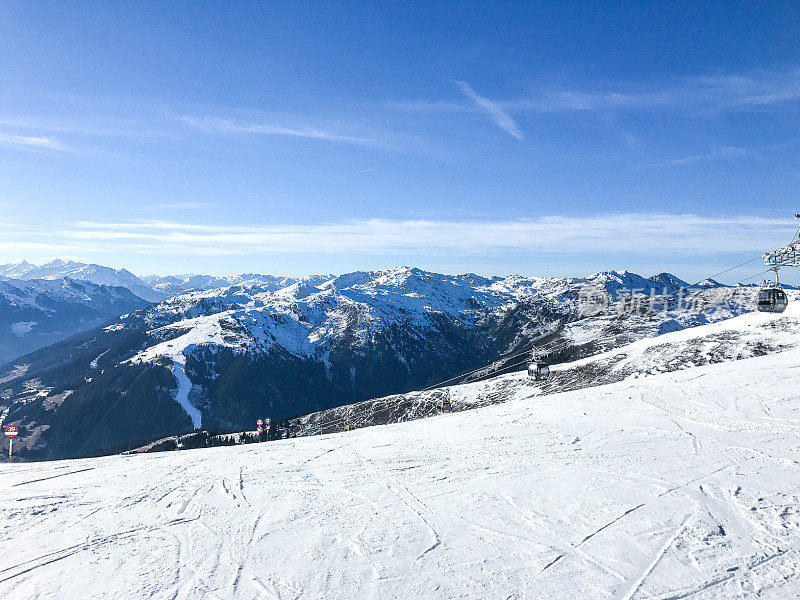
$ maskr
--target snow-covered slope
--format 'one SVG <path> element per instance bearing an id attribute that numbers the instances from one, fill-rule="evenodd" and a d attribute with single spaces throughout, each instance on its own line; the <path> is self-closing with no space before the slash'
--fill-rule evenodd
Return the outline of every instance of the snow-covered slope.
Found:
<path id="1" fill-rule="evenodd" d="M 101 265 L 56 259 L 39 266 L 23 261 L 12 264 L 0 265 L 0 279 L 4 278 L 24 280 L 45 279 L 57 280 L 65 278 L 88 281 L 100 285 L 125 287 L 134 294 L 149 302 L 156 302 L 168 297 L 159 292 L 125 269 L 115 269 Z"/>
<path id="2" fill-rule="evenodd" d="M 0 595 L 24 600 L 36 598 L 321 598 L 533 598 L 572 599 L 793 598 L 800 596 L 800 400 L 800 349 L 770 355 L 627 379 L 609 385 L 545 396 L 535 386 L 518 386 L 504 404 L 410 422 L 329 435 L 230 448 L 32 464 L 5 464 L 0 470 L 0 522 L 6 551 L 0 553 Z M 642 343 L 625 357 L 646 357 L 649 345 Z M 478 383 L 459 391 L 476 395 Z"/>

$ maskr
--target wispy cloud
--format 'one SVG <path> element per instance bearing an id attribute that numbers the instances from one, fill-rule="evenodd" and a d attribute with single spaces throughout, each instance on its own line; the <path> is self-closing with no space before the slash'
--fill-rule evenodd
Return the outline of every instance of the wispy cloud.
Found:
<path id="1" fill-rule="evenodd" d="M 12 235 L 8 239 L 0 240 L 0 256 L 6 256 L 0 262 L 4 263 L 9 262 L 17 262 L 23 258 L 22 253 L 53 253 L 57 255 L 63 255 L 68 254 L 77 250 L 78 246 L 70 243 L 61 243 L 54 240 L 47 240 L 35 242 L 31 241 L 26 241 L 19 236 Z M 45 234 L 44 238 L 48 238 Z"/>
<path id="2" fill-rule="evenodd" d="M 379 141 L 372 138 L 341 134 L 313 127 L 301 126 L 287 126 L 279 124 L 240 123 L 229 119 L 215 118 L 197 118 L 184 115 L 180 117 L 182 122 L 210 133 L 227 134 L 250 134 L 274 136 L 286 136 L 306 138 L 360 145 L 374 145 Z"/>
<path id="3" fill-rule="evenodd" d="M 717 103 L 719 109 L 731 109 L 739 107 L 751 107 L 775 105 L 800 99 L 800 66 L 783 70 L 760 70 L 744 74 L 698 77 L 686 81 L 686 86 L 697 86 L 699 97 L 711 103 Z"/>
<path id="4" fill-rule="evenodd" d="M 286 114 L 255 111 L 234 111 L 235 115 L 198 116 L 187 111 L 174 117 L 179 122 L 206 133 L 221 136 L 262 136 L 305 139 L 325 143 L 337 143 L 376 149 L 383 151 L 426 155 L 437 160 L 445 160 L 446 156 L 438 146 L 419 134 L 385 127 L 385 115 L 381 115 L 379 124 L 374 120 L 344 117 L 339 119 L 296 114 Z M 197 107 L 199 112 L 222 111 L 219 107 Z"/>
<path id="5" fill-rule="evenodd" d="M 158 203 L 150 208 L 154 210 L 187 210 L 213 208 L 219 205 L 211 202 L 191 201 L 184 202 Z"/>
<path id="6" fill-rule="evenodd" d="M 456 81 L 456 83 L 463 94 L 489 115 L 496 125 L 514 137 L 520 140 L 524 139 L 524 135 L 517 124 L 511 116 L 497 104 L 475 92 L 473 88 L 465 81 Z"/>
<path id="7" fill-rule="evenodd" d="M 388 108 L 395 109 L 413 111 L 461 112 L 476 112 L 477 107 L 473 104 L 467 104 L 463 102 L 431 101 L 419 100 L 402 100 L 398 101 L 390 101 L 385 104 Z"/>
<path id="8" fill-rule="evenodd" d="M 741 147 L 723 146 L 711 152 L 703 154 L 697 154 L 644 165 L 636 168 L 637 170 L 655 168 L 665 168 L 685 166 L 692 166 L 704 163 L 723 160 L 728 161 L 747 156 L 751 153 Z"/>
<path id="9" fill-rule="evenodd" d="M 391 108 L 414 111 L 449 112 L 486 111 L 501 118 L 511 119 L 506 111 L 525 112 L 583 112 L 617 110 L 643 110 L 672 109 L 692 111 L 739 111 L 778 106 L 800 100 L 800 66 L 784 69 L 752 71 L 745 73 L 689 77 L 673 80 L 645 82 L 607 82 L 592 89 L 588 85 L 582 88 L 557 86 L 539 87 L 524 97 L 490 101 L 480 96 L 465 82 L 457 82 L 461 90 L 474 104 L 436 100 L 432 101 L 414 100 L 388 103 Z M 519 131 L 512 119 L 509 126 L 512 131 Z"/>
<path id="10" fill-rule="evenodd" d="M 476 256 L 491 253 L 498 255 L 523 252 L 585 255 L 635 251 L 641 255 L 669 256 L 751 251 L 758 252 L 776 245 L 776 230 L 783 231 L 785 220 L 750 217 L 711 218 L 688 214 L 674 215 L 621 214 L 589 217 L 550 216 L 537 219 L 496 221 L 397 220 L 375 219 L 303 225 L 221 225 L 168 221 L 106 222 L 79 222 L 61 232 L 46 236 L 54 244 L 74 248 L 73 254 L 116 253 L 226 256 L 293 253 L 364 254 Z"/>
<path id="11" fill-rule="evenodd" d="M 51 137 L 19 135 L 0 132 L 0 145 L 25 148 L 30 149 L 41 149 L 73 152 L 74 149 Z"/>
<path id="12" fill-rule="evenodd" d="M 110 117 L 49 117 L 45 118 L 21 115 L 6 115 L 0 115 L 0 126 L 21 130 L 65 134 L 73 134 L 81 136 L 135 138 L 166 138 L 173 137 L 173 134 L 163 130 L 144 126 L 138 122 Z"/>

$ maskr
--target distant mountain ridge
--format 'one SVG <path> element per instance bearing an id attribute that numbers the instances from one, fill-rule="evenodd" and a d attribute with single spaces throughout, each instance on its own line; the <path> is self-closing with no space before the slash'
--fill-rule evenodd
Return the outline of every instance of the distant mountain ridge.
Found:
<path id="1" fill-rule="evenodd" d="M 267 287 L 275 290 L 280 289 L 297 282 L 298 278 L 283 277 L 258 274 L 243 274 L 231 276 L 217 276 L 193 274 L 158 276 L 153 275 L 140 278 L 143 282 L 152 287 L 154 291 L 168 297 L 194 291 L 204 291 L 234 285 Z"/>
<path id="2" fill-rule="evenodd" d="M 40 279 L 53 280 L 67 278 L 73 280 L 87 281 L 100 285 L 125 287 L 138 297 L 150 302 L 155 302 L 164 300 L 167 296 L 157 291 L 126 269 L 115 269 L 101 265 L 56 259 L 39 266 L 23 261 L 11 264 L 0 265 L 0 278 L 23 280 L 35 280 Z"/>
<path id="3" fill-rule="evenodd" d="M 276 291 L 303 282 L 332 280 L 338 278 L 370 277 L 374 272 L 360 271 L 337 276 L 332 274 L 291 277 L 252 273 L 224 276 L 197 274 L 157 275 L 136 276 L 126 269 L 116 269 L 102 265 L 56 259 L 42 265 L 35 265 L 24 260 L 17 263 L 0 265 L 0 279 L 17 279 L 21 280 L 69 278 L 75 280 L 84 280 L 103 285 L 123 286 L 141 298 L 155 303 L 184 293 L 207 291 L 230 286 L 259 287 L 267 290 Z M 649 293 L 660 286 L 660 291 L 667 289 L 673 292 L 681 287 L 691 287 L 689 283 L 669 273 L 662 273 L 648 278 L 626 271 L 609 271 L 592 274 L 582 280 L 598 283 L 607 278 L 610 292 L 612 288 L 625 289 L 645 289 Z M 510 282 L 515 279 L 526 282 L 533 280 L 560 279 L 576 281 L 582 278 L 542 278 L 511 275 L 506 277 L 485 277 L 470 273 L 454 276 L 485 285 L 498 281 Z M 712 280 L 707 280 L 699 286 L 720 286 L 724 285 Z"/>
<path id="4" fill-rule="evenodd" d="M 89 281 L 100 285 L 123 286 L 139 297 L 150 302 L 158 302 L 186 292 L 203 291 L 236 285 L 268 287 L 277 290 L 297 282 L 300 278 L 288 277 L 251 273 L 227 276 L 219 276 L 199 274 L 159 275 L 136 276 L 125 268 L 117 269 L 97 264 L 55 259 L 42 265 L 36 265 L 24 260 L 19 262 L 0 265 L 0 279 L 13 279 L 24 280 L 45 279 L 52 280 L 65 278 Z"/>
<path id="5" fill-rule="evenodd" d="M 127 287 L 100 285 L 91 282 L 63 278 L 47 280 L 41 279 L 27 281 L 11 279 L 0 280 L 0 364 L 5 363 L 19 356 L 62 340 L 124 314 L 146 307 L 149 303 L 135 295 Z"/>
<path id="6" fill-rule="evenodd" d="M 293 293 L 301 297 L 318 291 L 315 286 L 334 279 L 340 287 L 347 281 L 368 280 L 375 273 L 359 272 L 342 275 L 316 275 L 299 278 L 250 273 L 228 276 L 215 276 L 194 274 L 138 277 L 127 270 L 69 260 L 56 259 L 41 265 L 36 265 L 26 261 L 0 266 L 0 280 L 33 281 L 39 280 L 56 281 L 62 280 L 83 281 L 114 287 L 124 287 L 134 295 L 149 302 L 159 302 L 188 293 L 205 292 L 237 286 L 243 288 L 257 288 L 262 292 L 274 292 L 291 289 Z M 62 305 L 66 312 L 63 326 L 58 325 L 58 302 L 52 305 L 46 321 L 50 326 L 44 328 L 42 320 L 9 320 L 8 328 L 13 326 L 13 335 L 6 338 L 0 349 L 0 364 L 21 355 L 79 332 L 97 324 L 100 317 L 111 318 L 120 315 L 109 312 L 110 304 L 101 302 L 95 315 L 74 321 L 71 307 Z M 607 290 L 634 289 L 645 290 L 649 293 L 673 292 L 677 288 L 687 286 L 686 282 L 670 274 L 662 274 L 646 279 L 632 273 L 607 271 L 616 275 L 607 277 L 600 273 L 587 277 L 597 283 L 608 277 Z M 488 278 L 472 274 L 455 276 L 478 285 L 490 285 L 494 282 L 503 281 L 505 286 L 513 286 L 516 280 L 524 287 L 537 278 L 513 276 Z M 122 313 L 141 307 L 129 299 L 119 303 Z M 720 286 L 715 282 L 707 282 L 708 286 Z"/>

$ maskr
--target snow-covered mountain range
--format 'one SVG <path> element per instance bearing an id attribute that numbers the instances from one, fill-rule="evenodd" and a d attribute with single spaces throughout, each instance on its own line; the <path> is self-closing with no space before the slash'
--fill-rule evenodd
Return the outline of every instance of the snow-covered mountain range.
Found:
<path id="1" fill-rule="evenodd" d="M 111 321 L 104 326 L 16 360 L 0 370 L 0 410 L 31 432 L 21 449 L 32 457 L 51 458 L 110 451 L 137 442 L 199 427 L 241 429 L 258 417 L 285 418 L 424 387 L 499 360 L 510 369 L 514 363 L 503 358 L 539 345 L 552 361 L 560 362 L 586 356 L 642 338 L 725 319 L 752 307 L 752 289 L 714 288 L 684 291 L 685 283 L 666 273 L 650 279 L 627 272 L 603 272 L 587 278 L 483 277 L 470 274 L 453 276 L 400 267 L 383 271 L 309 277 L 289 282 L 277 278 L 183 294 Z"/>
<path id="2" fill-rule="evenodd" d="M 156 293 L 161 294 L 166 298 L 193 291 L 205 291 L 235 285 L 250 287 L 257 286 L 275 290 L 281 289 L 297 282 L 296 278 L 257 274 L 245 274 L 230 276 L 217 276 L 193 274 L 186 275 L 152 276 L 145 276 L 140 279 L 153 289 Z"/>
<path id="3" fill-rule="evenodd" d="M 38 266 L 25 261 L 0 266 L 0 281 L 82 281 L 104 286 L 123 287 L 143 300 L 156 303 L 183 294 L 209 291 L 236 286 L 243 288 L 257 288 L 262 292 L 276 292 L 286 289 L 295 289 L 301 293 L 305 289 L 311 290 L 318 284 L 337 279 L 335 275 L 322 275 L 299 278 L 249 273 L 230 276 L 216 276 L 195 274 L 139 277 L 126 270 L 68 260 L 56 259 Z M 10 336 L 6 330 L 5 343 L 0 351 L 0 365 L 21 355 L 65 338 L 98 323 L 97 319 L 84 319 L 85 326 L 81 327 L 74 319 L 66 303 L 63 319 L 60 314 L 58 298 L 49 303 L 49 332 L 46 336 L 31 335 L 23 336 L 24 326 L 15 324 Z M 688 284 L 669 274 L 662 274 L 648 280 L 629 273 L 617 273 L 611 286 L 639 287 L 648 291 L 655 288 L 673 290 Z M 496 277 L 482 281 L 524 289 L 534 279 L 513 277 L 502 278 Z M 108 318 L 127 312 L 132 308 L 125 306 L 116 314 L 100 309 L 99 313 Z M 718 282 L 706 282 L 705 287 L 719 286 Z M 356 272 L 338 279 L 358 277 Z M 15 320 L 11 324 L 35 322 Z M 579 280 L 553 280 L 548 281 L 574 282 Z M 595 279 L 602 278 L 600 273 Z"/>
<path id="4" fill-rule="evenodd" d="M 268 275 L 248 274 L 224 277 L 200 275 L 156 276 L 138 277 L 125 269 L 115 269 L 101 265 L 56 259 L 39 266 L 25 261 L 0 265 L 0 282 L 7 281 L 9 286 L 0 287 L 0 365 L 25 354 L 100 324 L 105 321 L 145 306 L 139 299 L 149 302 L 158 302 L 188 291 L 208 290 L 235 285 L 245 285 L 277 290 L 297 282 L 296 278 L 277 277 Z M 80 315 L 75 312 L 74 286 L 73 282 L 127 289 L 136 298 L 117 299 L 115 303 L 104 302 L 95 291 L 88 294 Z M 30 292 L 19 292 L 18 288 L 37 289 L 48 297 L 40 297 L 38 306 L 46 315 L 34 312 L 22 318 L 17 310 L 5 310 L 19 304 L 18 297 Z"/>
<path id="5" fill-rule="evenodd" d="M 294 278 L 250 273 L 230 276 L 218 276 L 197 274 L 137 276 L 127 270 L 69 260 L 55 259 L 42 265 L 36 265 L 24 260 L 20 262 L 0 265 L 0 279 L 10 279 L 27 280 L 42 279 L 53 280 L 66 278 L 74 280 L 90 281 L 97 284 L 126 287 L 137 296 L 150 302 L 158 302 L 173 296 L 192 291 L 204 291 L 233 285 L 262 286 L 280 289 L 298 281 Z"/>
<path id="6" fill-rule="evenodd" d="M 35 280 L 39 279 L 50 280 L 66 279 L 86 281 L 100 285 L 125 287 L 134 294 L 149 302 L 157 302 L 167 297 L 125 269 L 116 269 L 99 265 L 56 259 L 39 266 L 30 263 L 24 260 L 18 263 L 0 265 L 0 279 Z"/>

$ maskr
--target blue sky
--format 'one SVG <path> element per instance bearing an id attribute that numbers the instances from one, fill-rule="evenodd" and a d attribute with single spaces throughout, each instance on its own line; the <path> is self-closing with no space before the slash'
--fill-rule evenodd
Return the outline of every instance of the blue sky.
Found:
<path id="1" fill-rule="evenodd" d="M 251 3 L 44 3 L 11 1 L 0 4 L 0 220 L 0 262 L 70 257 L 129 269 L 138 274 L 181 272 L 298 274 L 372 269 L 407 264 L 439 271 L 493 274 L 582 275 L 610 267 L 650 274 L 667 269 L 688 279 L 697 279 L 785 244 L 793 234 L 800 186 L 800 5 L 796 3 Z M 753 263 L 727 280 L 756 274 L 760 265 Z"/>

